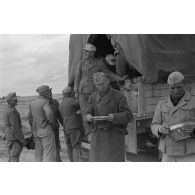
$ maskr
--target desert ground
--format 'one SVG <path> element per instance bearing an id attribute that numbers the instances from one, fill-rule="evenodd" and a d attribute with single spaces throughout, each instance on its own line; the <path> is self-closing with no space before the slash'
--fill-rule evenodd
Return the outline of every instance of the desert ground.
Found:
<path id="1" fill-rule="evenodd" d="M 27 115 L 28 117 L 29 107 L 30 102 L 36 97 L 30 96 L 32 97 L 22 97 L 18 98 L 18 104 L 16 107 L 18 111 L 20 114 L 22 122 L 22 129 L 24 133 L 24 136 L 27 137 L 31 135 L 30 124 L 29 126 Z M 35 161 L 34 156 L 34 150 L 29 150 L 25 147 L 24 147 L 20 157 L 20 161 L 23 162 L 33 162 Z M 63 131 L 61 126 L 60 129 L 60 133 L 61 151 L 61 155 L 62 161 L 66 161 L 65 162 L 69 161 L 68 158 L 66 150 L 66 146 Z M 6 162 L 8 159 L 8 155 L 6 151 L 5 145 L 5 141 L 1 139 L 0 142 L 0 162 Z M 3 121 L 3 114 L 6 107 L 6 102 L 4 101 L 0 101 L 0 133 L 2 134 L 4 130 Z M 60 101 L 61 96 L 59 95 L 55 95 L 55 98 L 59 100 Z"/>

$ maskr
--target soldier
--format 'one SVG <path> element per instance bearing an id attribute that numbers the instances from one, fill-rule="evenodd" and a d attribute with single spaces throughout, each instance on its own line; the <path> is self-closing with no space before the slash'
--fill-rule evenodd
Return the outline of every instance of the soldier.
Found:
<path id="1" fill-rule="evenodd" d="M 19 160 L 20 155 L 24 146 L 26 145 L 26 140 L 25 142 L 24 136 L 22 131 L 20 114 L 18 112 L 15 107 L 17 104 L 17 97 L 15 92 L 12 92 L 7 95 L 7 101 L 8 105 L 5 111 L 4 115 L 5 131 L 5 135 L 6 145 L 8 149 L 9 159 L 8 161 L 11 162 L 18 162 Z"/>
<path id="2" fill-rule="evenodd" d="M 89 98 L 85 114 L 86 119 L 93 128 L 91 130 L 89 135 L 90 145 L 91 146 L 90 151 L 90 161 L 107 161 L 111 162 L 116 161 L 125 161 L 125 136 L 127 132 L 126 128 L 128 123 L 132 120 L 133 116 L 129 108 L 125 97 L 120 91 L 113 89 L 109 86 L 111 80 L 102 72 L 98 72 L 93 75 L 95 85 L 97 89 Z M 92 116 L 106 116 L 106 118 L 100 121 L 93 121 Z"/>
<path id="3" fill-rule="evenodd" d="M 79 161 L 79 156 L 81 136 L 82 124 L 82 120 L 81 115 L 77 114 L 78 110 L 80 109 L 78 101 L 73 97 L 70 87 L 67 87 L 62 91 L 63 97 L 62 101 L 59 106 L 60 112 L 63 118 L 63 123 L 65 138 L 66 143 L 67 147 L 67 150 L 69 158 L 70 161 L 73 162 Z"/>
<path id="4" fill-rule="evenodd" d="M 79 99 L 79 102 L 82 114 L 84 113 L 89 96 L 91 94 L 95 91 L 95 88 L 93 80 L 93 74 L 97 72 L 104 72 L 109 75 L 110 78 L 115 81 L 120 82 L 118 81 L 122 81 L 127 77 L 124 77 L 122 78 L 115 74 L 110 71 L 104 64 L 102 59 L 98 59 L 94 57 L 96 51 L 96 47 L 90 44 L 86 44 L 86 47 L 84 48 L 85 54 L 85 59 L 82 61 L 80 63 L 77 70 L 75 78 L 74 85 L 75 97 Z"/>
<path id="5" fill-rule="evenodd" d="M 174 140 L 173 134 L 170 130 L 170 126 L 189 121 L 195 122 L 195 97 L 185 90 L 184 85 L 184 75 L 177 71 L 170 74 L 168 78 L 169 95 L 167 97 L 163 97 L 159 102 L 156 108 L 151 127 L 153 134 L 160 138 L 159 149 L 162 153 L 162 161 L 170 162 L 183 161 L 195 161 L 195 138 L 190 138 L 178 141 Z M 193 137 L 193 131 L 192 134 Z"/>
<path id="6" fill-rule="evenodd" d="M 63 126 L 63 120 L 59 110 L 59 104 L 58 100 L 52 98 L 50 101 L 50 107 L 53 112 L 53 115 L 54 119 L 52 124 L 52 128 L 54 132 L 56 145 L 56 160 L 57 162 L 61 162 L 62 161 L 60 156 L 60 152 L 61 148 L 59 134 L 59 126 L 60 128 L 59 121 L 62 126 Z"/>
<path id="7" fill-rule="evenodd" d="M 48 85 L 43 85 L 39 87 L 35 90 L 39 93 L 39 95 L 36 100 L 32 101 L 30 105 L 29 118 L 29 122 L 31 126 L 33 135 L 35 139 L 35 160 L 38 161 L 43 162 L 41 161 L 50 162 L 55 162 L 56 160 L 56 152 L 55 137 L 54 132 L 52 128 L 52 124 L 54 123 L 54 118 L 53 113 L 49 104 L 52 98 L 51 87 L 50 89 Z"/>

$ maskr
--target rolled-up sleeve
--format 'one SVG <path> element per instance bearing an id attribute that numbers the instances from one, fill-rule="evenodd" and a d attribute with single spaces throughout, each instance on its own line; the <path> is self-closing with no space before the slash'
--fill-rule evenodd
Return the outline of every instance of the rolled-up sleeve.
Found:
<path id="1" fill-rule="evenodd" d="M 106 66 L 102 60 L 101 65 L 101 71 L 107 74 L 112 81 L 116 81 L 117 82 L 121 81 L 121 77 L 109 70 Z"/>
<path id="2" fill-rule="evenodd" d="M 78 68 L 77 68 L 75 77 L 74 82 L 74 91 L 78 91 L 80 82 L 82 75 L 82 67 L 81 69 L 82 64 L 80 63 L 79 62 Z"/>

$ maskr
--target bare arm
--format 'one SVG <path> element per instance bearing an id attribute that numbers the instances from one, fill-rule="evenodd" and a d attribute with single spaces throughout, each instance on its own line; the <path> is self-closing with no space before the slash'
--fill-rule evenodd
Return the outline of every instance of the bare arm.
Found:
<path id="1" fill-rule="evenodd" d="M 125 81 L 123 80 L 127 77 L 121 77 L 118 75 L 109 70 L 106 66 L 102 60 L 101 67 L 101 71 L 102 71 L 108 75 L 112 81 L 120 82 L 121 81 Z"/>
<path id="2" fill-rule="evenodd" d="M 74 84 L 74 91 L 78 91 L 80 82 L 82 75 L 82 67 L 81 69 L 82 64 L 80 62 L 79 65 L 78 65 L 75 77 Z"/>

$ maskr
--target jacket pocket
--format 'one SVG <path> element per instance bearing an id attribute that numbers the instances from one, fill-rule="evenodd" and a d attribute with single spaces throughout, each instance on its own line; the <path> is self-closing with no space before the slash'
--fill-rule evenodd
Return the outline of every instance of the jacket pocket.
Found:
<path id="1" fill-rule="evenodd" d="M 45 126 L 47 127 L 41 129 L 37 129 L 37 137 L 43 138 L 49 136 L 52 130 L 50 125 Z"/>
<path id="2" fill-rule="evenodd" d="M 180 121 L 185 122 L 190 120 L 190 108 L 187 106 L 183 106 L 182 108 L 181 106 L 180 117 Z"/>
<path id="3" fill-rule="evenodd" d="M 163 114 L 162 118 L 163 116 L 163 121 L 166 123 L 170 122 L 169 121 L 169 111 L 171 111 L 167 108 L 164 108 L 162 111 L 162 116 Z"/>

